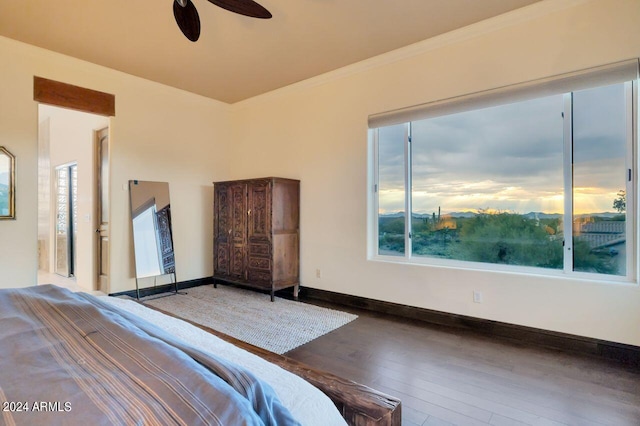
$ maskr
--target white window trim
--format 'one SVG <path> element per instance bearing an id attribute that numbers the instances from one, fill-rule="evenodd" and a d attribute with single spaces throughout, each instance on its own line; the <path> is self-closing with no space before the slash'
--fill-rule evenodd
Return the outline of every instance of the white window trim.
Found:
<path id="1" fill-rule="evenodd" d="M 563 250 L 563 273 L 569 273 L 573 271 L 573 197 L 567 194 L 573 194 L 573 100 L 573 93 L 565 93 L 563 96 L 564 105 L 563 114 L 563 177 L 564 203 L 563 226 L 564 243 Z M 564 220 L 567 218 L 571 218 L 571 220 Z"/>
<path id="2" fill-rule="evenodd" d="M 632 123 L 627 128 L 627 152 L 632 154 L 627 156 L 626 165 L 629 175 L 627 180 L 626 195 L 627 214 L 626 229 L 626 234 L 633 238 L 632 244 L 627 250 L 627 257 L 628 277 L 633 277 L 634 282 L 640 282 L 639 276 L 638 243 L 640 242 L 638 216 L 640 212 L 637 202 L 639 157 L 637 152 L 638 142 L 638 136 L 637 132 L 639 123 L 638 106 L 640 102 L 638 98 L 638 84 L 640 80 L 637 79 L 630 82 L 625 83 L 626 104 L 627 108 L 626 113 L 626 121 Z"/>
<path id="3" fill-rule="evenodd" d="M 405 172 L 405 255 L 380 255 L 378 242 L 379 230 L 379 180 L 378 167 L 379 161 L 378 128 L 371 128 L 369 134 L 370 154 L 369 165 L 369 185 L 372 203 L 368 217 L 371 223 L 367 251 L 369 260 L 414 265 L 442 267 L 458 269 L 511 273 L 515 274 L 536 275 L 611 284 L 630 284 L 637 285 L 639 281 L 640 261 L 638 257 L 638 243 L 640 236 L 637 213 L 640 209 L 636 196 L 639 162 L 637 151 L 638 124 L 640 120 L 638 93 L 638 74 L 636 70 L 635 78 L 625 83 L 626 118 L 631 124 L 627 126 L 627 152 L 626 167 L 631 175 L 631 180 L 627 179 L 626 190 L 626 224 L 627 246 L 626 255 L 627 275 L 621 276 L 573 271 L 573 227 L 572 220 L 564 220 L 565 247 L 563 251 L 564 268 L 560 270 L 514 265 L 508 265 L 426 257 L 412 257 L 412 245 L 410 236 L 412 215 L 411 204 L 412 191 L 411 178 L 411 162 L 410 121 L 405 123 L 404 167 Z M 573 141 L 571 117 L 572 106 L 571 93 L 565 93 L 564 98 L 565 109 L 563 174 L 565 194 L 573 194 L 572 171 L 572 149 Z M 621 74 L 620 69 L 625 69 L 624 73 L 628 73 L 628 67 L 634 64 L 638 70 L 638 59 L 597 68 L 596 84 L 606 80 L 602 73 L 609 68 L 615 70 L 617 76 Z M 572 196 L 566 196 L 564 217 L 573 218 L 573 203 Z M 588 77 L 587 72 L 579 72 L 581 78 L 594 84 Z M 531 83 L 525 83 L 526 89 L 530 90 Z M 392 112 L 395 120 L 398 116 L 397 112 Z M 379 121 L 373 123 L 385 123 L 381 117 Z M 545 84 L 552 80 L 545 78 Z"/>
<path id="4" fill-rule="evenodd" d="M 405 191 L 405 212 L 412 212 L 412 187 L 411 146 L 411 123 L 409 122 L 405 124 L 404 143 L 404 169 Z M 412 226 L 412 214 L 405 214 L 405 258 L 412 258 L 412 240 L 411 236 Z"/>

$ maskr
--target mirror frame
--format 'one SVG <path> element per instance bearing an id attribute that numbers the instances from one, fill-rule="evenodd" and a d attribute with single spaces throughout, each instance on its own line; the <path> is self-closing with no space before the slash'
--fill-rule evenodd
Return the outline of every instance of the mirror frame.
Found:
<path id="1" fill-rule="evenodd" d="M 4 146 L 0 146 L 0 157 L 7 157 L 9 165 L 8 176 L 8 194 L 6 195 L 8 203 L 8 214 L 4 215 L 0 214 L 0 220 L 11 220 L 15 219 L 15 179 L 16 171 L 15 160 L 15 156 L 8 151 Z"/>

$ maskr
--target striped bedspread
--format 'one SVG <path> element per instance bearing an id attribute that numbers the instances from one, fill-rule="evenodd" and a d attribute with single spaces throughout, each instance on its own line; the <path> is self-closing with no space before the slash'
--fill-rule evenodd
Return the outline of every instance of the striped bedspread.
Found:
<path id="1" fill-rule="evenodd" d="M 59 424 L 122 425 L 298 425 L 268 385 L 255 378 L 251 373 L 223 360 L 184 344 L 148 322 L 84 293 L 75 293 L 50 285 L 0 291 L 0 424 L 14 425 Z"/>

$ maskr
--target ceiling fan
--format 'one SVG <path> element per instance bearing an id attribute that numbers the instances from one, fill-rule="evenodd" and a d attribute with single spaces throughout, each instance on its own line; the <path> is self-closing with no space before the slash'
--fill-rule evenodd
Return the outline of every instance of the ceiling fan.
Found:
<path id="1" fill-rule="evenodd" d="M 197 41 L 200 35 L 200 21 L 198 13 L 191 0 L 174 0 L 173 5 L 174 16 L 179 27 L 183 33 L 189 40 L 193 42 Z M 262 19 L 269 19 L 273 16 L 268 10 L 253 0 L 207 0 L 210 2 L 229 11 L 250 17 Z"/>

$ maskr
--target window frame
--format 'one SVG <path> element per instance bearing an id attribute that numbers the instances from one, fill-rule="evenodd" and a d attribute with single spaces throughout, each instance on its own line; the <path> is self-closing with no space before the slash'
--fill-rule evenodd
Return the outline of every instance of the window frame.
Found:
<path id="1" fill-rule="evenodd" d="M 623 284 L 637 284 L 640 261 L 637 256 L 640 233 L 638 226 L 638 209 L 636 193 L 638 188 L 638 162 L 637 145 L 639 114 L 638 79 L 624 81 L 625 96 L 626 142 L 625 166 L 630 179 L 626 179 L 626 275 L 613 275 L 591 272 L 573 271 L 573 264 L 573 155 L 573 135 L 572 98 L 574 90 L 563 93 L 564 99 L 563 175 L 564 201 L 563 224 L 564 228 L 563 269 L 550 269 L 539 267 L 488 263 L 453 259 L 446 259 L 424 256 L 413 256 L 411 235 L 413 215 L 412 206 L 411 121 L 401 123 L 405 126 L 404 145 L 404 183 L 405 201 L 404 222 L 405 226 L 404 243 L 404 254 L 392 255 L 379 254 L 379 162 L 380 158 L 379 141 L 379 130 L 381 126 L 369 130 L 370 171 L 369 176 L 373 183 L 369 185 L 371 201 L 369 217 L 371 221 L 368 255 L 369 260 L 416 265 L 424 265 L 459 269 L 560 277 L 590 281 Z M 509 103 L 497 100 L 493 105 L 499 105 Z M 586 88 L 594 88 L 601 85 L 595 84 Z M 544 97 L 546 93 L 540 93 L 538 97 Z"/>

